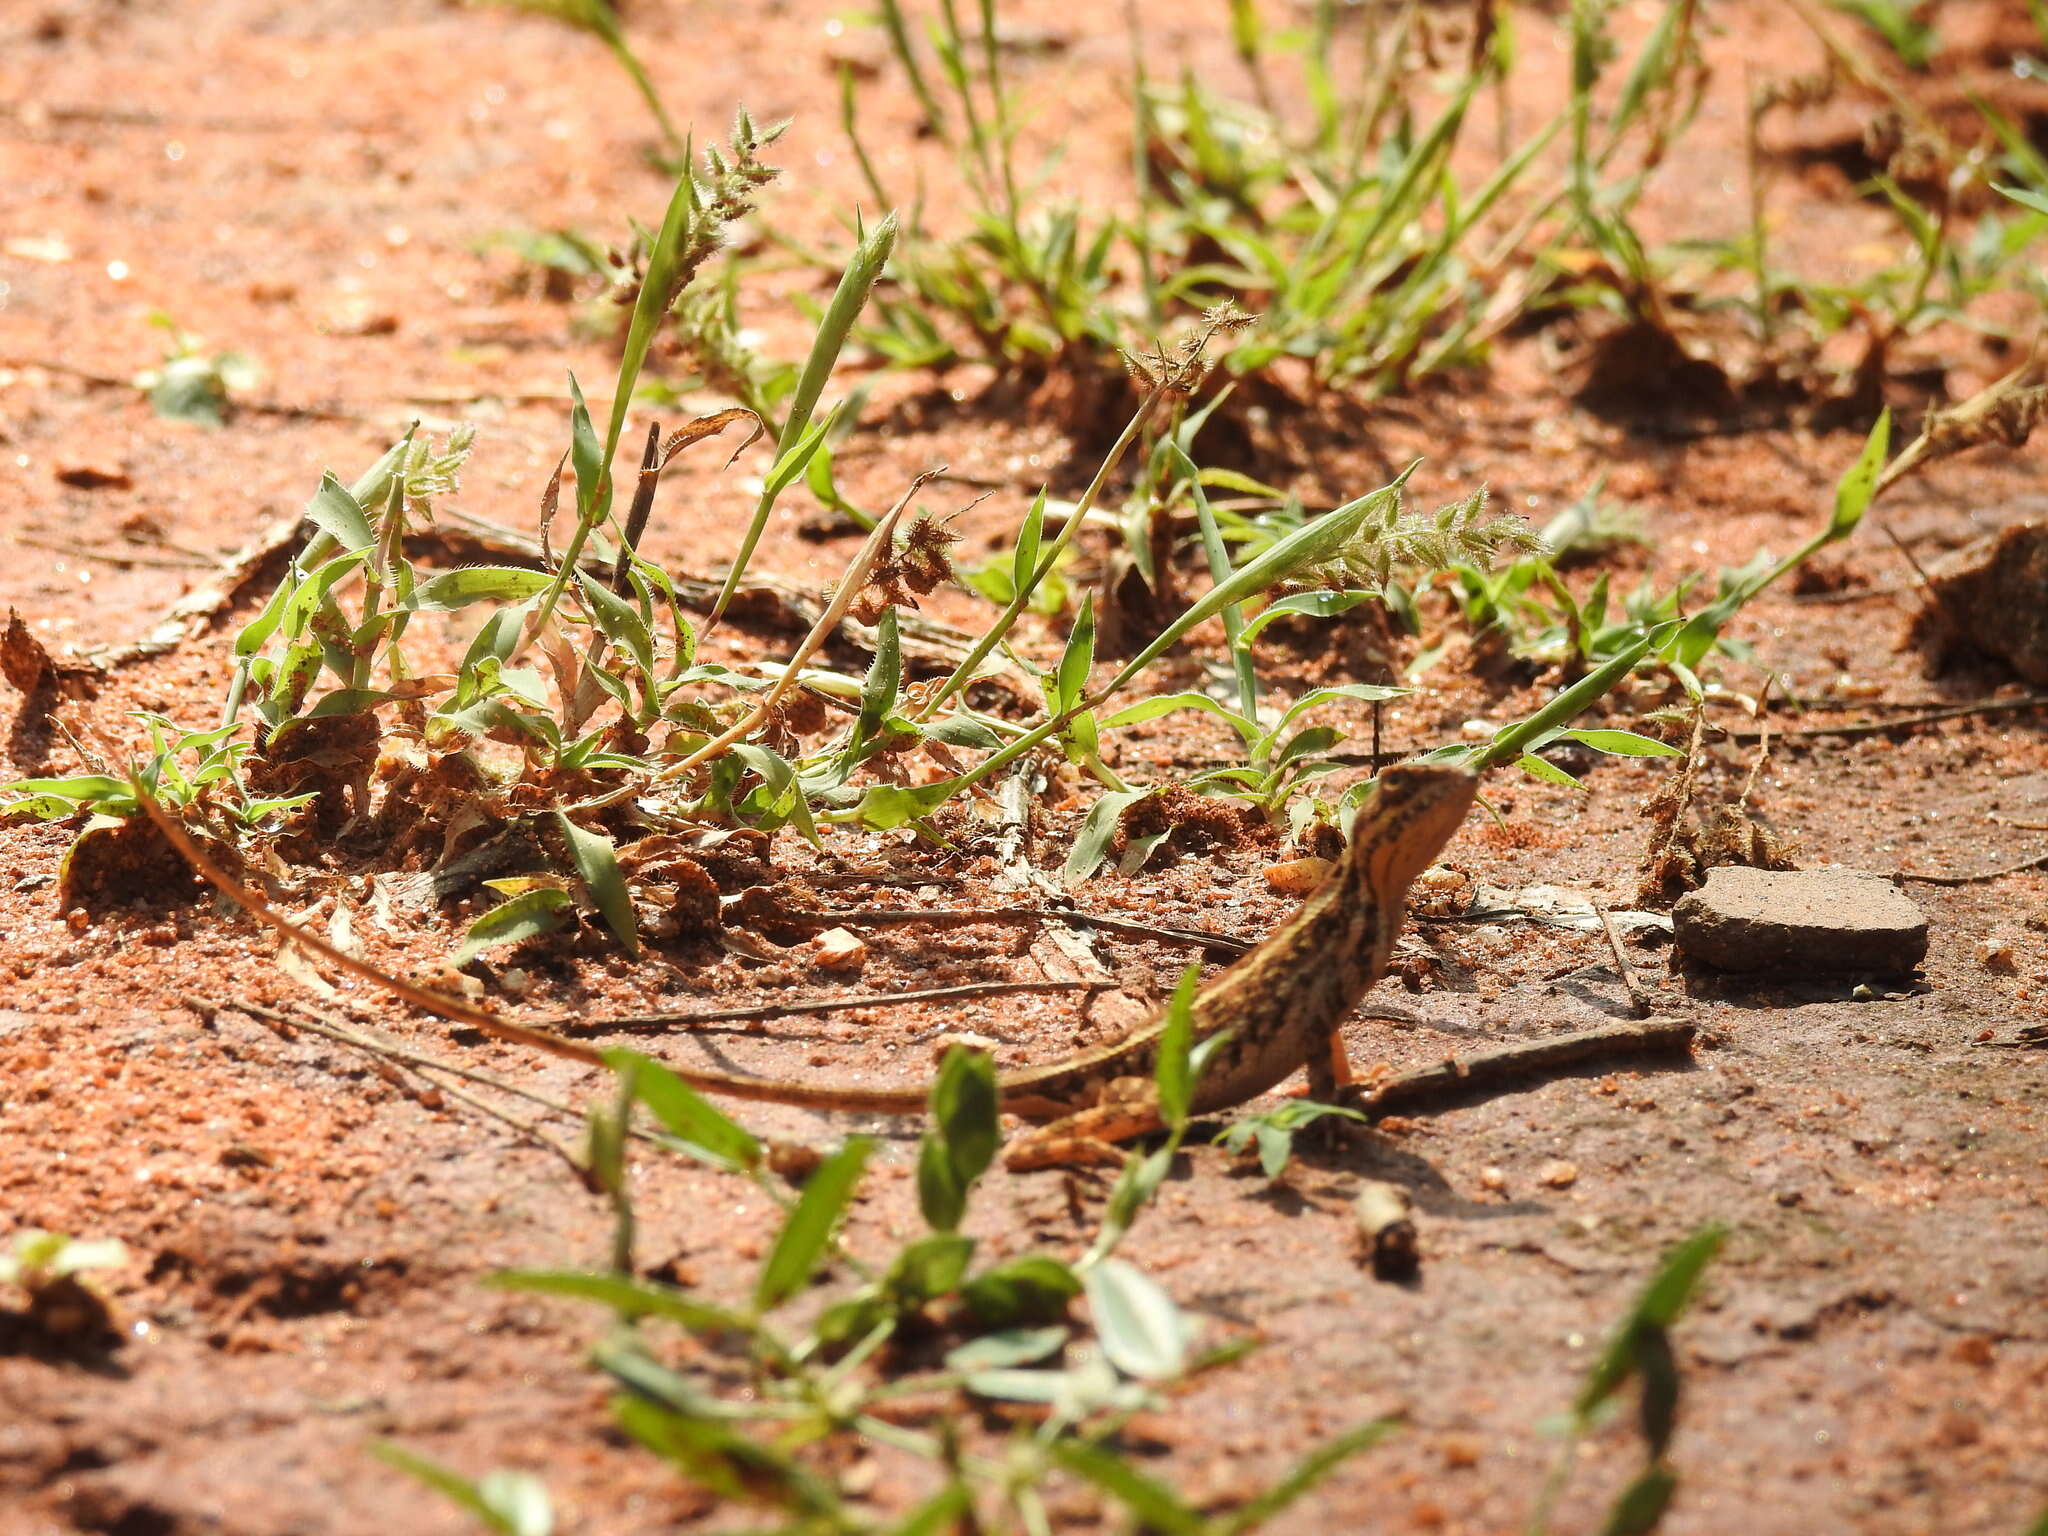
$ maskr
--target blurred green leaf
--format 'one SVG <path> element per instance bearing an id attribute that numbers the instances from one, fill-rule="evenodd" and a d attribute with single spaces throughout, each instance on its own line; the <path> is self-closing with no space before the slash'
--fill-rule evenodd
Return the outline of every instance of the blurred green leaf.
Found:
<path id="1" fill-rule="evenodd" d="M 760 1141 L 659 1061 L 632 1051 L 614 1048 L 603 1053 L 607 1065 L 617 1072 L 632 1071 L 636 1095 L 667 1131 L 717 1162 L 732 1168 L 758 1167 L 761 1157 Z"/>
<path id="2" fill-rule="evenodd" d="M 1082 1277 L 1093 1320 L 1106 1357 L 1121 1371 L 1140 1380 L 1161 1381 L 1174 1378 L 1184 1370 L 1191 1329 L 1176 1305 L 1158 1284 L 1126 1262 L 1110 1256 L 1089 1268 Z"/>
<path id="3" fill-rule="evenodd" d="M 604 921 L 631 955 L 639 955 L 639 943 L 631 899 L 610 838 L 579 826 L 560 811 L 553 813 L 556 826 L 568 846 L 575 865 Z"/>
<path id="4" fill-rule="evenodd" d="M 969 1280 L 962 1289 L 962 1300 L 979 1323 L 990 1328 L 1013 1328 L 1065 1318 L 1069 1301 L 1081 1293 L 1081 1281 L 1065 1263 L 1045 1255 L 1027 1255 L 994 1267 Z"/>
<path id="5" fill-rule="evenodd" d="M 517 895 L 484 913 L 470 925 L 450 962 L 458 968 L 492 947 L 520 942 L 560 929 L 574 901 L 566 891 L 539 887 Z"/>
<path id="6" fill-rule="evenodd" d="M 1184 1127 L 1192 1107 L 1195 1084 L 1190 1059 L 1193 1042 L 1193 1003 L 1199 989 L 1200 965 L 1191 963 L 1183 970 L 1169 1003 L 1159 1041 L 1155 1071 L 1155 1080 L 1161 1118 L 1170 1130 Z"/>
<path id="7" fill-rule="evenodd" d="M 758 1314 L 780 1306 L 806 1284 L 820 1262 L 859 1181 L 873 1143 L 856 1136 L 812 1173 L 765 1261 L 755 1289 L 754 1304 Z"/>
<path id="8" fill-rule="evenodd" d="M 607 1308 L 623 1319 L 652 1318 L 676 1324 L 693 1333 L 712 1336 L 753 1331 L 748 1319 L 726 1308 L 699 1299 L 677 1288 L 609 1272 L 562 1270 L 504 1270 L 485 1276 L 483 1283 L 493 1288 L 585 1301 Z"/>
<path id="9" fill-rule="evenodd" d="M 1207 1530 L 1207 1523 L 1197 1511 L 1181 1501 L 1169 1487 L 1139 1471 L 1128 1460 L 1099 1445 L 1073 1438 L 1054 1441 L 1050 1454 L 1056 1463 L 1090 1482 L 1125 1506 L 1142 1530 L 1162 1536 L 1194 1536 Z"/>
<path id="10" fill-rule="evenodd" d="M 371 1454 L 445 1497 L 500 1536 L 551 1536 L 554 1519 L 545 1486 L 528 1473 L 499 1470 L 487 1474 L 475 1483 L 435 1461 L 390 1441 L 375 1441 L 370 1446 Z"/>

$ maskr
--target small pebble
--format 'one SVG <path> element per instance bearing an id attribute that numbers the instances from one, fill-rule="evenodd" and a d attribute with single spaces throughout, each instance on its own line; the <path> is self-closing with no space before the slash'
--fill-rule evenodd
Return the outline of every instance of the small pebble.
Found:
<path id="1" fill-rule="evenodd" d="M 2007 935 L 1994 935 L 1978 942 L 1975 948 L 1976 959 L 1983 968 L 1994 973 L 2010 975 L 2017 972 L 2018 966 L 2013 940 Z"/>
<path id="2" fill-rule="evenodd" d="M 1330 861 L 1315 857 L 1307 857 L 1270 865 L 1263 872 L 1269 887 L 1282 894 L 1305 895 L 1318 888 L 1335 866 Z"/>
<path id="3" fill-rule="evenodd" d="M 949 1031 L 940 1035 L 932 1042 L 934 1059 L 942 1059 L 950 1048 L 957 1045 L 967 1049 L 993 1053 L 1001 1043 L 991 1037 L 968 1031 Z"/>
<path id="4" fill-rule="evenodd" d="M 870 951 L 865 942 L 845 928 L 834 928 L 817 935 L 811 942 L 813 962 L 818 968 L 831 971 L 856 971 L 864 967 Z"/>
<path id="5" fill-rule="evenodd" d="M 1480 1171 L 1478 1181 L 1482 1189 L 1495 1193 L 1504 1192 L 1506 1188 L 1506 1178 L 1503 1170 L 1496 1166 L 1487 1166 Z"/>
<path id="6" fill-rule="evenodd" d="M 1539 1171 L 1538 1178 L 1541 1183 L 1549 1187 L 1563 1189 L 1577 1182 L 1579 1171 L 1574 1163 L 1564 1160 L 1553 1160 L 1544 1164 Z"/>

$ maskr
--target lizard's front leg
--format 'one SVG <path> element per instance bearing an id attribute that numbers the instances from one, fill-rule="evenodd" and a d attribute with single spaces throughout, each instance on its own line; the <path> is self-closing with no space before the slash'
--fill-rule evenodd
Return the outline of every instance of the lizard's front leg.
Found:
<path id="1" fill-rule="evenodd" d="M 1308 1083 L 1308 1098 L 1315 1103 L 1355 1109 L 1359 1106 L 1361 1091 L 1340 1030 L 1333 1029 L 1330 1033 L 1328 1048 L 1311 1052 L 1305 1066 Z M 1336 1152 L 1353 1143 L 1366 1128 L 1344 1115 L 1325 1115 L 1312 1122 L 1302 1133 L 1327 1150 Z"/>
<path id="2" fill-rule="evenodd" d="M 1105 1084 L 1096 1103 L 1018 1136 L 1009 1143 L 1004 1155 L 1005 1166 L 1014 1172 L 1058 1166 L 1122 1162 L 1124 1154 L 1114 1143 L 1164 1129 L 1153 1079 L 1121 1076 Z"/>
<path id="3" fill-rule="evenodd" d="M 1305 1064 L 1310 1099 L 1319 1103 L 1332 1104 L 1340 1102 L 1340 1095 L 1357 1080 L 1340 1029 L 1333 1028 L 1329 1031 L 1327 1048 L 1310 1051 Z"/>

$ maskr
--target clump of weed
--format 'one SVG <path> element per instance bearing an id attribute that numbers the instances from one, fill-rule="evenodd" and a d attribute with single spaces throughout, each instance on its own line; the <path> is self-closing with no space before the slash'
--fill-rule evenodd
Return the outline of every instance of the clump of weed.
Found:
<path id="1" fill-rule="evenodd" d="M 500 1273 L 489 1283 L 508 1290 L 585 1301 L 609 1316 L 612 1326 L 591 1357 L 614 1386 L 613 1414 L 626 1437 L 720 1499 L 764 1507 L 820 1532 L 1045 1531 L 1052 1499 L 1085 1493 L 1148 1527 L 1238 1536 L 1267 1524 L 1344 1463 L 1394 1432 L 1392 1421 L 1372 1420 L 1317 1447 L 1278 1480 L 1228 1511 L 1208 1516 L 1140 1466 L 1120 1433 L 1136 1413 L 1165 1409 L 1167 1393 L 1243 1354 L 1242 1342 L 1197 1350 L 1199 1328 L 1160 1284 L 1115 1251 L 1164 1183 L 1179 1153 L 1207 1050 L 1192 1041 L 1193 967 L 1175 991 L 1155 1082 L 1168 1132 L 1158 1149 L 1128 1155 L 1087 1252 L 1073 1260 L 1036 1250 L 984 1263 L 965 1226 L 973 1194 L 999 1147 L 997 1080 L 987 1055 L 953 1047 L 930 1091 L 930 1125 L 918 1147 L 914 1187 L 925 1230 L 881 1257 L 860 1253 L 838 1231 L 858 1196 L 874 1147 L 862 1137 L 821 1158 L 798 1158 L 763 1143 L 658 1064 L 626 1050 L 609 1053 L 619 1081 L 615 1101 L 592 1111 L 584 1159 L 589 1183 L 613 1205 L 613 1235 L 605 1267 Z M 746 1298 L 730 1303 L 641 1275 L 628 1148 L 634 1139 L 746 1179 L 784 1215 Z M 547 1497 L 538 1479 L 500 1471 L 474 1482 L 406 1448 L 386 1442 L 377 1453 L 497 1529 L 545 1529 Z M 939 1489 L 884 1525 L 842 1478 L 842 1449 L 853 1445 L 929 1467 Z M 1016 1430 L 973 1434 L 972 1408 L 1022 1409 Z M 671 1330 L 707 1346 L 678 1357 L 660 1341 Z M 1084 1303 L 1093 1329 L 1088 1340 L 1072 1315 Z M 792 1197 L 778 1173 L 802 1184 Z"/>
<path id="2" fill-rule="evenodd" d="M 145 394 L 154 412 L 164 419 L 188 422 L 215 429 L 225 426 L 233 412 L 233 393 L 253 388 L 261 376 L 253 361 L 238 351 L 208 352 L 202 338 L 182 330 L 171 317 L 159 311 L 151 313 L 148 323 L 168 333 L 170 340 L 160 363 L 135 375 L 134 386 Z"/>

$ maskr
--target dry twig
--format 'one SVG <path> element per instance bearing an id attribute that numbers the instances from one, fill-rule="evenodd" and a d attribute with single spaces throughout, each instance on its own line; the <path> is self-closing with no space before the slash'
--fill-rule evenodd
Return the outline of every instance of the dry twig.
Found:
<path id="1" fill-rule="evenodd" d="M 1690 1021 L 1659 1017 L 1521 1043 L 1459 1059 L 1449 1058 L 1437 1065 L 1397 1076 L 1360 1095 L 1359 1107 L 1373 1115 L 1406 1114 L 1449 1107 L 1475 1092 L 1504 1088 L 1535 1075 L 1616 1057 L 1690 1049 L 1697 1029 Z"/>

